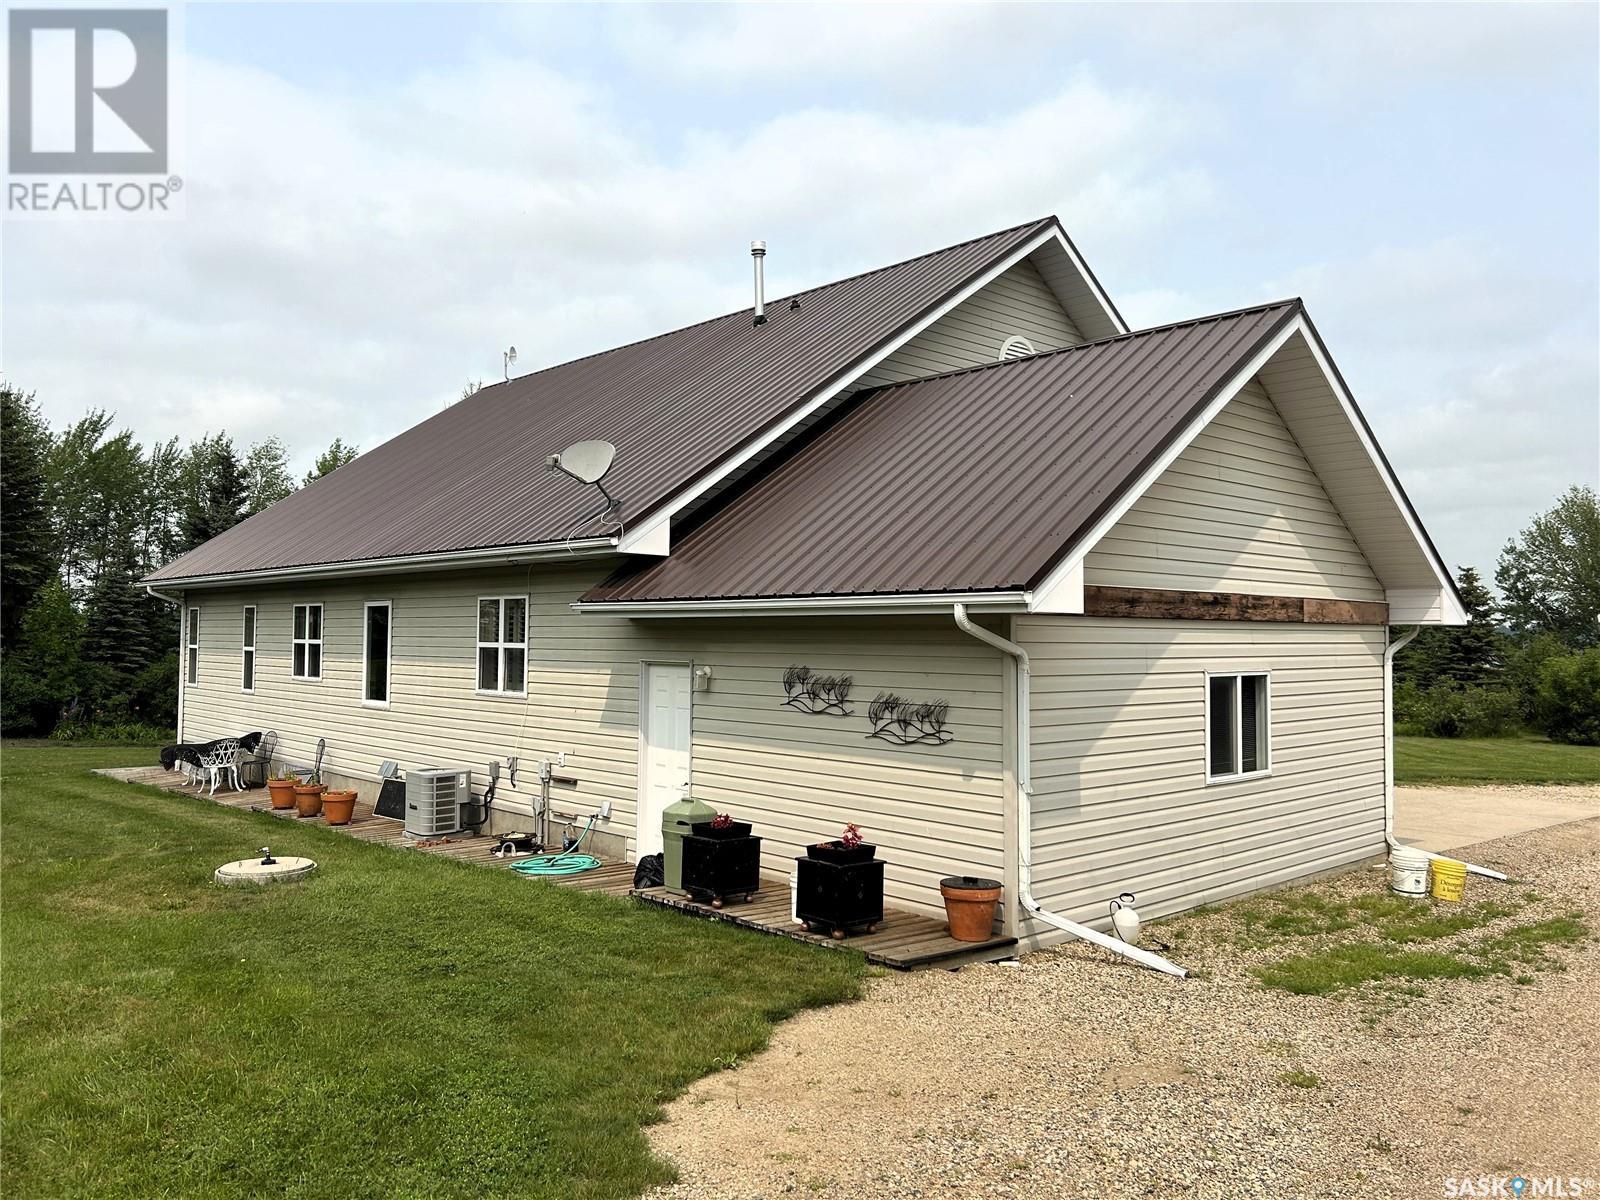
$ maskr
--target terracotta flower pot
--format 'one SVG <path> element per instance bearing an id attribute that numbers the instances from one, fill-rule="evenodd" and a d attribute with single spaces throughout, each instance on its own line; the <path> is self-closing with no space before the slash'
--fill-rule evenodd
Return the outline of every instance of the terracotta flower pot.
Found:
<path id="1" fill-rule="evenodd" d="M 322 811 L 328 825 L 346 825 L 351 821 L 358 793 L 352 789 L 334 789 L 326 792 L 323 800 Z"/>
<path id="2" fill-rule="evenodd" d="M 995 914 L 1003 885 L 997 880 L 963 876 L 941 879 L 941 892 L 945 904 L 950 936 L 957 941 L 980 942 L 990 939 Z"/>
<path id="3" fill-rule="evenodd" d="M 295 807 L 295 780 L 269 780 L 267 785 L 269 792 L 271 808 L 275 810 L 286 810 Z"/>
<path id="4" fill-rule="evenodd" d="M 319 784 L 314 785 L 296 784 L 293 789 L 298 818 L 312 818 L 320 815 L 326 786 Z"/>

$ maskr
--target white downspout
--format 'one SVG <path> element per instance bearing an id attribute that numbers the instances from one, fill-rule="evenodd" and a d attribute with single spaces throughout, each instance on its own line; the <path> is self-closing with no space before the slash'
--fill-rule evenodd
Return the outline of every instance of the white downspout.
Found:
<path id="1" fill-rule="evenodd" d="M 1426 855 L 1428 858 L 1461 863 L 1469 873 L 1504 882 L 1508 881 L 1507 876 L 1494 870 L 1417 848 L 1406 846 L 1397 839 L 1394 832 L 1395 777 L 1394 762 L 1393 662 L 1396 654 L 1413 640 L 1420 632 L 1420 626 L 1416 626 L 1388 645 L 1384 659 L 1384 742 L 1385 754 L 1384 777 L 1384 833 L 1387 845 L 1391 848 L 1401 848 Z"/>
<path id="2" fill-rule="evenodd" d="M 187 619 L 183 599 L 157 590 L 151 585 L 145 584 L 145 590 L 147 595 L 178 606 L 180 610 L 179 643 L 178 648 L 178 672 L 179 690 L 175 739 L 180 744 L 183 739 L 184 707 L 185 691 L 186 665 L 185 623 Z"/>
<path id="3" fill-rule="evenodd" d="M 1181 978 L 1187 976 L 1187 970 L 1162 957 L 1045 910 L 1034 898 L 1031 891 L 1031 861 L 1032 855 L 1030 709 L 1031 669 L 1029 656 L 1022 647 L 973 623 L 968 616 L 965 604 L 955 603 L 954 620 L 962 631 L 1012 657 L 1016 664 L 1017 759 L 1016 770 L 1019 804 L 1019 901 L 1025 910 L 1040 921 L 1149 967 Z"/>

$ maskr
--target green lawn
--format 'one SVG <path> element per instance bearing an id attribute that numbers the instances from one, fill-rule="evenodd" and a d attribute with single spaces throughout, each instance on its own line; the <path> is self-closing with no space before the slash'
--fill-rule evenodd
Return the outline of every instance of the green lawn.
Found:
<path id="1" fill-rule="evenodd" d="M 762 1048 L 776 1019 L 858 994 L 861 958 L 429 856 L 372 846 L 338 834 L 88 775 L 89 767 L 150 761 L 149 749 L 6 746 L 2 749 L 3 855 L 0 859 L 0 1004 L 3 1008 L 0 1193 L 9 1196 L 623 1197 L 671 1178 L 669 1166 L 651 1157 L 641 1130 L 687 1082 Z M 256 890 L 223 889 L 210 882 L 213 868 L 270 842 L 274 853 L 312 855 L 322 868 L 306 883 Z"/>
<path id="2" fill-rule="evenodd" d="M 1397 784 L 1491 784 L 1496 783 L 1561 784 L 1600 783 L 1600 747 L 1572 746 L 1533 736 L 1492 739 L 1445 739 L 1444 738 L 1396 737 L 1395 770 Z"/>

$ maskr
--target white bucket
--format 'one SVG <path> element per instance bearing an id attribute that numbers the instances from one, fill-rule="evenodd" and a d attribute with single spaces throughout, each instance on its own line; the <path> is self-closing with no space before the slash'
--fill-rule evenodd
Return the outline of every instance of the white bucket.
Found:
<path id="1" fill-rule="evenodd" d="M 1404 847 L 1391 849 L 1389 859 L 1391 874 L 1391 890 L 1402 895 L 1421 897 L 1427 895 L 1430 856 L 1420 851 Z"/>

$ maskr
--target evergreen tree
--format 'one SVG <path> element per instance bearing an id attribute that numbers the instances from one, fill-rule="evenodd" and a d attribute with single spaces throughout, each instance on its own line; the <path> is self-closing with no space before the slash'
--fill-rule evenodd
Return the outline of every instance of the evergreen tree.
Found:
<path id="1" fill-rule="evenodd" d="M 305 476 L 304 483 L 308 485 L 356 458 L 360 453 L 359 448 L 353 445 L 346 446 L 337 436 L 327 450 L 318 456 L 313 467 Z"/>
<path id="2" fill-rule="evenodd" d="M 183 520 L 182 548 L 193 549 L 237 524 L 244 515 L 248 489 L 244 471 L 239 461 L 231 439 L 225 434 L 205 437 L 191 448 L 186 468 L 185 509 Z"/>
<path id="3" fill-rule="evenodd" d="M 1497 608 L 1494 597 L 1473 567 L 1458 567 L 1457 585 L 1467 610 L 1468 622 L 1465 626 L 1427 626 L 1395 661 L 1397 682 L 1414 684 L 1425 689 L 1442 681 L 1470 687 L 1488 684 L 1497 677 L 1503 664 L 1504 640 L 1497 623 Z"/>
<path id="4" fill-rule="evenodd" d="M 18 638 L 0 660 L 0 724 L 7 735 L 47 734 L 53 729 L 62 713 L 71 709 L 79 695 L 82 675 L 81 652 L 84 622 L 62 580 L 53 577 L 42 589 L 23 617 Z"/>
<path id="5" fill-rule="evenodd" d="M 135 588 L 139 570 L 130 546 L 122 555 L 105 564 L 98 575 L 86 606 L 82 656 L 85 668 L 87 700 L 93 716 L 122 721 L 135 716 L 130 700 L 134 682 L 156 653 L 149 640 L 148 605 L 155 602 Z"/>
<path id="6" fill-rule="evenodd" d="M 0 386 L 0 594 L 5 598 L 0 606 L 0 651 L 14 647 L 27 612 L 56 571 L 55 544 L 48 507 L 48 482 L 45 470 L 51 446 L 50 431 L 39 413 L 32 394 L 24 394 L 8 384 Z"/>

